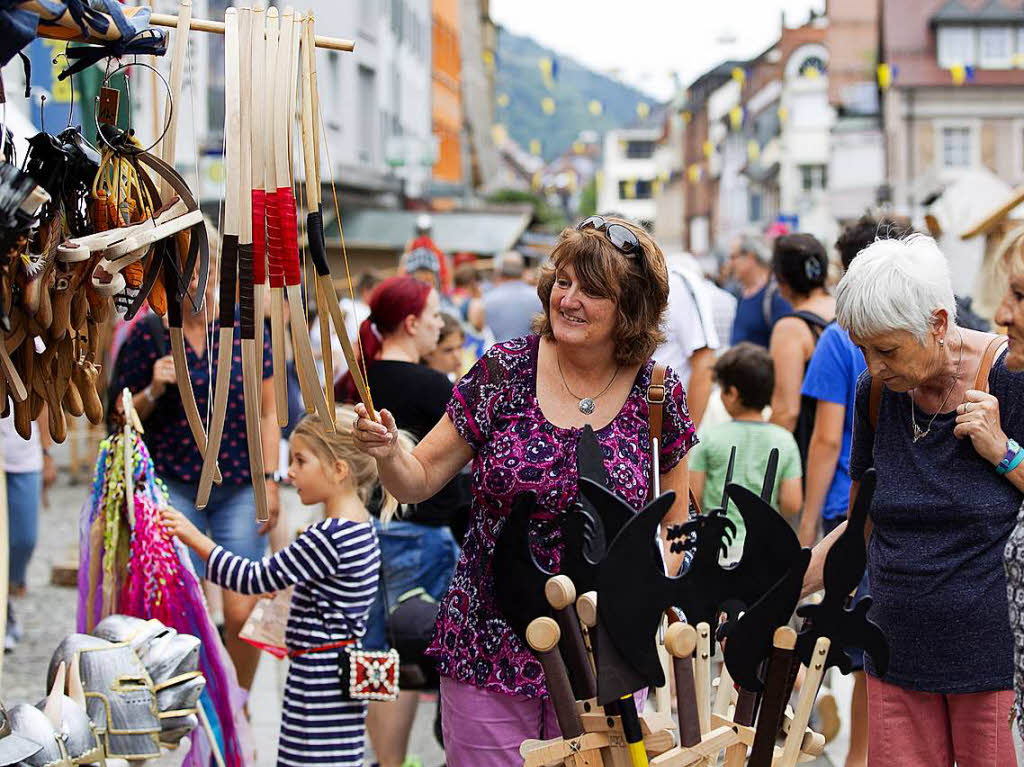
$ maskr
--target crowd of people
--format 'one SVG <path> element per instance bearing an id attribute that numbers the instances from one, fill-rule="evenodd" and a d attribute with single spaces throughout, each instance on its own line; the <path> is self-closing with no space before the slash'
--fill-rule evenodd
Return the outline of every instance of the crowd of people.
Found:
<path id="1" fill-rule="evenodd" d="M 348 371 L 339 343 L 331 370 L 338 402 L 357 403 L 339 411 L 338 431 L 329 435 L 316 418 L 297 415 L 283 432 L 277 427 L 269 351 L 264 352 L 264 450 L 272 520 L 256 528 L 241 396 L 241 357 L 238 335 L 220 466 L 224 477 L 202 513 L 192 505 L 203 457 L 189 440 L 162 322 L 150 314 L 125 333 L 111 381 L 132 391 L 154 462 L 172 497 L 164 522 L 194 551 L 196 569 L 223 589 L 224 636 L 242 687 L 251 685 L 259 653 L 237 637 L 257 594 L 295 585 L 287 637 L 293 657 L 285 699 L 278 764 L 297 765 L 329 753 L 333 764 L 362 765 L 364 726 L 380 767 L 412 765 L 408 741 L 423 689 L 439 689 L 437 730 L 450 767 L 519 766 L 521 741 L 558 734 L 539 663 L 504 619 L 495 598 L 494 551 L 503 520 L 522 493 L 536 494 L 535 518 L 552 519 L 577 502 L 576 448 L 584 427 L 592 427 L 604 453 L 609 487 L 638 509 L 652 492 L 652 465 L 660 467 L 660 486 L 709 509 L 721 506 L 730 452 L 736 452 L 731 480 L 759 492 L 769 451 L 779 450 L 778 478 L 771 501 L 813 553 L 803 592 L 820 590 L 824 555 L 844 529 L 847 512 L 869 467 L 878 474 L 869 523 L 868 567 L 857 593 L 874 597 L 870 616 L 886 633 L 892 658 L 883 677 L 866 657 L 855 657 L 847 767 L 900 764 L 1000 767 L 1017 763 L 1015 740 L 1024 724 L 1024 525 L 1017 522 L 1024 494 L 1024 321 L 1024 231 L 1010 235 L 1000 253 L 1008 288 L 994 320 L 1005 336 L 962 320 L 947 261 L 934 241 L 894 221 L 866 216 L 846 229 L 831 250 L 808 233 L 740 236 L 714 276 L 687 254 L 665 254 L 647 230 L 619 216 L 593 216 L 562 232 L 548 260 L 533 265 L 518 252 L 449 261 L 422 220 L 393 277 L 364 273 L 344 307 L 360 368 Z M 333 687 L 341 642 L 386 649 L 399 632 L 420 637 L 420 651 L 402 661 L 424 671 L 393 700 L 354 703 Z M 35 531 L 32 499 L 47 476 L 45 462 L 17 452 L 23 463 L 6 466 L 12 510 L 11 583 L 22 588 Z M 217 341 L 203 316 L 186 317 L 184 332 L 197 404 L 205 409 Z M 290 482 L 304 504 L 325 506 L 325 519 L 291 541 L 278 525 L 277 482 Z M 658 461 L 651 456 L 648 389 L 659 365 L 667 366 Z M 355 376 L 365 377 L 378 413 L 360 404 Z M 396 626 L 396 607 L 414 600 L 413 624 Z M 665 566 L 675 573 L 684 559 L 665 541 Z M 677 500 L 663 528 L 695 511 Z M 557 545 L 534 552 L 554 569 L 561 554 Z M 742 551 L 742 518 L 726 505 L 739 530 L 728 555 Z"/>

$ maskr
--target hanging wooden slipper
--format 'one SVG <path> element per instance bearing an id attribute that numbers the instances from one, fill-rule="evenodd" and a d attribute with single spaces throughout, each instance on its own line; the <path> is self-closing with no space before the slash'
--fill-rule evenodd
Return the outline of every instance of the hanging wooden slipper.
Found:
<path id="1" fill-rule="evenodd" d="M 52 311 L 53 315 L 50 328 L 50 336 L 56 340 L 62 339 L 71 326 L 71 301 L 89 267 L 91 254 L 88 248 L 74 246 L 66 247 L 64 242 L 57 250 L 55 277 L 51 295 Z"/>
<path id="2" fill-rule="evenodd" d="M 78 336 L 79 348 L 72 371 L 72 381 L 82 401 L 82 406 L 86 417 L 92 425 L 100 425 L 103 421 L 103 406 L 98 389 L 98 383 L 100 368 L 95 362 L 99 346 L 99 336 L 97 323 L 90 319 L 87 323 L 85 333 Z"/>
<path id="3" fill-rule="evenodd" d="M 57 361 L 56 366 L 58 379 L 60 383 L 58 390 L 62 392 L 61 397 L 61 404 L 65 412 L 76 419 L 84 414 L 84 408 L 81 396 L 74 378 L 74 369 L 77 363 L 77 353 L 78 337 L 72 338 L 70 334 L 58 344 Z"/>
<path id="4" fill-rule="evenodd" d="M 35 317 L 42 328 L 49 328 L 52 321 L 52 307 L 49 300 L 48 282 L 55 264 L 57 246 L 60 244 L 60 216 L 56 215 L 43 224 L 31 244 L 27 258 L 21 269 L 18 281 L 20 290 L 20 301 L 27 313 Z"/>
<path id="5" fill-rule="evenodd" d="M 28 396 L 20 402 L 15 402 L 14 409 L 14 423 L 16 431 L 22 438 L 27 440 L 31 438 L 31 424 L 41 409 L 42 400 L 35 390 L 35 356 L 34 341 L 32 337 L 26 335 L 14 355 L 15 362 L 21 379 L 26 382 Z"/>

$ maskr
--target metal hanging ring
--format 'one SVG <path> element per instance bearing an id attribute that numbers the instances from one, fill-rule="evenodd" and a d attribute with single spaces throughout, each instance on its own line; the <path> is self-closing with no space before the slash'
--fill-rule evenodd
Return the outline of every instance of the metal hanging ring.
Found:
<path id="1" fill-rule="evenodd" d="M 70 91 L 70 103 L 67 123 L 66 128 L 72 127 L 73 119 L 73 113 L 75 102 L 74 74 L 68 75 Z M 69 44 L 66 44 L 64 51 L 56 54 L 51 61 L 55 66 L 63 56 L 65 68 L 70 68 L 70 61 L 67 55 Z"/>
<path id="2" fill-rule="evenodd" d="M 99 96 L 95 97 L 93 118 L 99 140 L 111 150 L 122 154 L 135 155 L 147 153 L 160 144 L 171 128 L 174 108 L 172 92 L 168 81 L 158 69 L 148 64 L 135 61 L 126 63 L 120 63 L 115 69 L 107 71 L 100 87 L 107 87 L 113 76 L 129 67 L 139 67 L 147 69 L 155 73 L 163 85 L 167 95 L 166 102 L 168 107 L 162 132 L 149 146 L 142 148 L 131 146 L 126 143 L 120 146 L 115 146 L 107 140 L 98 119 L 98 112 Z M 131 128 L 129 128 L 128 136 L 132 134 Z M 129 118 L 129 127 L 131 122 Z"/>

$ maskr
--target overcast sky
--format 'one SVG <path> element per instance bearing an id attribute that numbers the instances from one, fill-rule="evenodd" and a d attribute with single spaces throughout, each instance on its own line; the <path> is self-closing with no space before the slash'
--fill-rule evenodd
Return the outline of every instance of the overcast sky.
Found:
<path id="1" fill-rule="evenodd" d="M 725 58 L 751 58 L 778 38 L 782 11 L 786 12 L 787 25 L 796 26 L 806 21 L 809 9 L 823 11 L 823 0 L 490 0 L 491 19 L 513 32 L 530 36 L 539 43 L 599 71 L 611 74 L 663 100 L 672 95 L 672 71 L 677 72 L 684 85 Z"/>

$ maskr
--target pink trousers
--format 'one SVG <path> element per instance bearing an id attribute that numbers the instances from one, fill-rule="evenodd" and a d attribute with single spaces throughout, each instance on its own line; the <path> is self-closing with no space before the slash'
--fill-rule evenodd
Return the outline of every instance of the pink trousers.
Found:
<path id="1" fill-rule="evenodd" d="M 507 696 L 441 677 L 440 688 L 443 736 L 447 767 L 522 767 L 523 761 L 518 749 L 523 740 L 556 738 L 561 734 L 550 699 L 532 699 L 520 696 Z"/>
<path id="2" fill-rule="evenodd" d="M 550 699 L 534 699 L 491 692 L 441 676 L 440 684 L 442 728 L 447 767 L 522 767 L 523 761 L 519 748 L 524 740 L 558 738 L 561 733 Z M 638 709 L 643 710 L 648 692 L 644 690 L 633 695 Z"/>
<path id="3" fill-rule="evenodd" d="M 1017 763 L 1009 720 L 1014 698 L 1013 690 L 965 694 L 942 694 L 913 691 L 889 684 L 868 674 L 868 767 L 954 767 L 1007 767 L 1015 767 Z"/>

